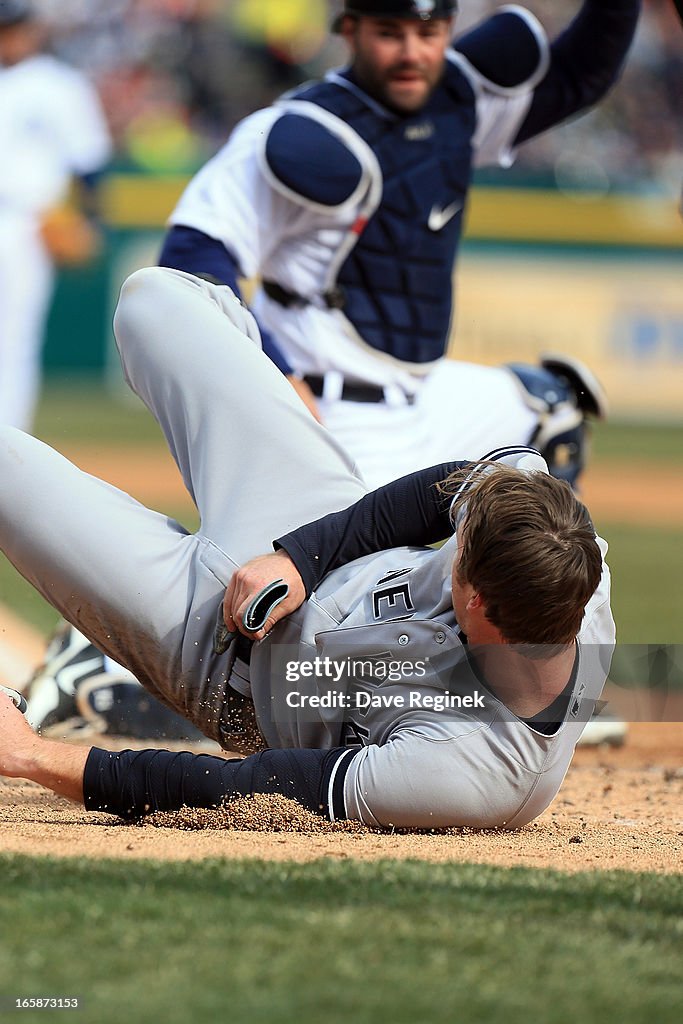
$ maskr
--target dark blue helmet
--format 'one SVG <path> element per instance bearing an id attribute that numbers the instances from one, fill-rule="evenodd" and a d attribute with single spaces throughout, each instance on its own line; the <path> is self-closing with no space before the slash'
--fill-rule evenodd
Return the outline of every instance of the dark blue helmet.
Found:
<path id="1" fill-rule="evenodd" d="M 34 12 L 32 4 L 27 0 L 0 0 L 0 28 L 12 26 L 30 19 L 34 16 Z"/>
<path id="2" fill-rule="evenodd" d="M 447 18 L 456 13 L 458 5 L 456 0 L 344 0 L 344 9 L 335 19 L 332 26 L 332 31 L 339 32 L 344 16 L 349 15 L 353 17 L 363 16 L 407 18 L 426 21 L 438 18 Z"/>

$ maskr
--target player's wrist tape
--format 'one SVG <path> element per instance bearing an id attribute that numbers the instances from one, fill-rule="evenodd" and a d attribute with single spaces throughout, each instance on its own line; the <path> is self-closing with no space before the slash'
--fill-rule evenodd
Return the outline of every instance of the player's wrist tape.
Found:
<path id="1" fill-rule="evenodd" d="M 18 691 L 10 687 L 4 685 L 0 685 L 0 691 L 8 696 L 13 702 L 15 706 L 23 715 L 27 709 L 27 702 L 23 695 Z"/>
<path id="2" fill-rule="evenodd" d="M 244 628 L 250 632 L 257 632 L 263 627 L 274 608 L 284 600 L 289 593 L 289 585 L 282 579 L 277 579 L 262 589 L 253 599 L 248 606 L 243 617 Z M 214 638 L 214 653 L 219 654 L 225 653 L 233 639 L 238 636 L 238 632 L 228 630 L 223 617 L 222 602 L 219 607 Z"/>
<path id="3" fill-rule="evenodd" d="M 269 584 L 259 592 L 246 609 L 243 619 L 245 628 L 251 632 L 257 631 L 263 627 L 273 609 L 286 598 L 289 592 L 289 585 L 282 579 L 278 579 Z"/>

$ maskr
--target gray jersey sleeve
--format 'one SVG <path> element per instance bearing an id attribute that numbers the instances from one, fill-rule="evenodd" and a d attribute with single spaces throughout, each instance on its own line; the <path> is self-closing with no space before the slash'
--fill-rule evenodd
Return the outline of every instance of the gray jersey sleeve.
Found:
<path id="1" fill-rule="evenodd" d="M 522 764 L 510 761 L 505 771 L 498 772 L 495 758 L 491 759 L 492 737 L 489 725 L 471 718 L 469 726 L 448 737 L 440 730 L 431 734 L 407 728 L 399 731 L 385 745 L 364 747 L 351 761 L 345 774 L 344 793 L 346 817 L 360 820 L 369 826 L 427 828 L 460 827 L 502 827 L 516 815 L 529 789 L 535 780 L 532 772 Z"/>
<path id="2" fill-rule="evenodd" d="M 407 729 L 397 733 L 387 744 L 364 747 L 353 759 L 347 769 L 344 784 L 345 815 L 373 826 L 445 827 L 477 821 L 482 825 L 479 803 L 473 796 L 472 780 L 464 771 L 458 780 L 453 779 L 452 747 L 460 742 L 466 751 L 467 743 L 457 740 L 441 743 Z"/>

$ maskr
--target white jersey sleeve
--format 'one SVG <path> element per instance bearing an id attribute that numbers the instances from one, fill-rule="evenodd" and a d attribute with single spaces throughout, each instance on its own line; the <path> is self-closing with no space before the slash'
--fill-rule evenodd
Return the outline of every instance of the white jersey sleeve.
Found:
<path id="1" fill-rule="evenodd" d="M 61 93 L 54 110 L 55 124 L 62 141 L 64 158 L 71 173 L 78 175 L 86 175 L 99 170 L 109 159 L 111 152 L 111 142 L 107 124 L 96 89 L 79 71 L 61 65 Z"/>
<path id="2" fill-rule="evenodd" d="M 0 70 L 0 151 L 3 157 L 0 167 L 0 199 L 4 214 L 11 210 L 14 216 L 32 217 L 63 199 L 73 175 L 85 175 L 101 169 L 109 157 L 111 148 L 109 132 L 95 89 L 82 74 L 51 56 L 40 54 L 29 58 L 12 67 Z"/>
<path id="3" fill-rule="evenodd" d="M 454 50 L 448 51 L 448 59 L 457 66 L 469 81 L 474 91 L 476 100 L 477 126 L 473 140 L 473 163 L 475 167 L 494 165 L 508 167 L 514 162 L 515 154 L 513 142 L 531 105 L 535 88 L 546 74 L 550 65 L 550 45 L 544 28 L 532 13 L 514 4 L 500 9 L 512 13 L 523 22 L 527 30 L 535 37 L 539 53 L 539 61 L 533 74 L 515 86 L 498 85 L 477 70 L 464 54 Z"/>
<path id="4" fill-rule="evenodd" d="M 251 115 L 239 124 L 224 147 L 190 182 L 169 220 L 168 224 L 193 228 L 221 242 L 237 261 L 241 272 L 247 278 L 258 274 L 265 280 L 271 279 L 300 295 L 320 295 L 325 291 L 331 264 L 372 188 L 373 176 L 366 165 L 375 163 L 371 150 L 342 121 L 309 104 L 297 106 L 296 113 L 325 131 L 355 152 L 363 169 L 359 180 L 337 204 L 328 205 L 301 194 L 286 185 L 274 172 L 267 156 L 267 143 L 276 121 L 291 112 L 286 102 Z M 278 306 L 278 317 L 285 315 Z"/>
<path id="5" fill-rule="evenodd" d="M 191 227 L 221 242 L 236 257 L 243 276 L 251 277 L 262 271 L 270 251 L 284 237 L 295 230 L 297 218 L 307 213 L 272 188 L 264 172 L 264 166 L 260 155 L 263 140 L 280 113 L 274 107 L 257 112 L 240 123 L 222 148 L 197 174 L 188 185 L 169 219 L 169 224 Z"/>

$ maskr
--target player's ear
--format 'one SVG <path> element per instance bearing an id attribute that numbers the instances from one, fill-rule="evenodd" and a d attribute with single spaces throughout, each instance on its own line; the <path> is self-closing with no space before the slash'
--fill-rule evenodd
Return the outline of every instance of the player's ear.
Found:
<path id="1" fill-rule="evenodd" d="M 468 611 L 478 611 L 484 608 L 484 602 L 481 596 L 478 592 L 474 591 L 467 601 L 466 607 Z"/>
<path id="2" fill-rule="evenodd" d="M 339 34 L 349 47 L 354 48 L 354 44 L 358 20 L 355 16 L 349 15 L 343 15 L 336 24 L 335 31 Z"/>

